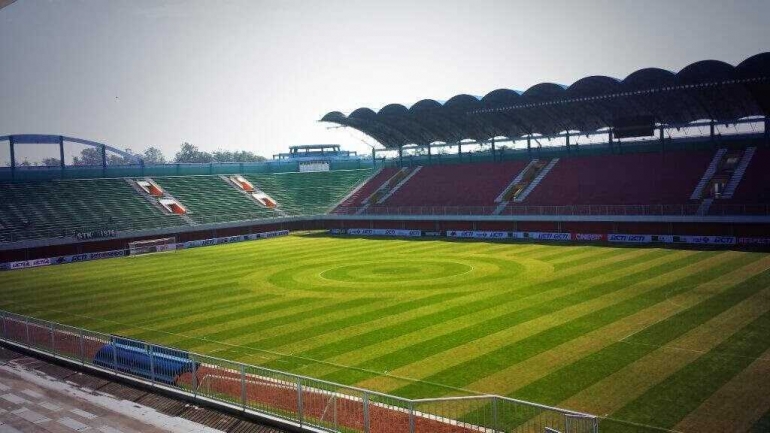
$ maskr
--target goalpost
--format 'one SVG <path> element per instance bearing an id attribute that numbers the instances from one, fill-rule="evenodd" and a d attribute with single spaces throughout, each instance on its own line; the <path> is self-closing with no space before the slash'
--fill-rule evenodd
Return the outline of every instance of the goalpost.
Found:
<path id="1" fill-rule="evenodd" d="M 169 237 L 167 238 L 163 238 L 131 242 L 129 244 L 130 256 L 145 254 L 160 252 L 172 251 L 176 250 L 176 237 Z"/>

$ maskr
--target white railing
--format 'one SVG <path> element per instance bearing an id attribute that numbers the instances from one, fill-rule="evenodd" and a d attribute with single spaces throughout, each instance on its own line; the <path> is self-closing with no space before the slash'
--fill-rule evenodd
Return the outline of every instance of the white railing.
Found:
<path id="1" fill-rule="evenodd" d="M 548 428 L 554 431 L 574 433 L 598 433 L 600 419 L 592 415 L 495 395 L 485 395 L 424 399 L 410 399 L 252 365 L 245 364 L 99 333 L 2 311 L 0 311 L 2 322 L 2 341 L 84 367 L 110 373 L 130 381 L 136 381 L 215 405 L 235 409 L 310 431 L 403 433 L 472 432 L 505 432 L 512 433 L 541 432 Z M 170 357 L 183 362 L 187 369 L 171 371 L 166 362 Z M 141 360 L 127 358 L 116 347 L 132 347 L 133 354 L 140 353 Z"/>

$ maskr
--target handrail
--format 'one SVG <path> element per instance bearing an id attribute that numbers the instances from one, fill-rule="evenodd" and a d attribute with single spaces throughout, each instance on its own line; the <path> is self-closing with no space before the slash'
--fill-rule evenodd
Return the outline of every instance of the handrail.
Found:
<path id="1" fill-rule="evenodd" d="M 113 345 L 116 337 L 63 324 L 1 310 L 2 330 L 0 340 L 70 362 L 79 366 L 107 372 L 123 378 L 229 408 L 238 407 L 245 411 L 312 431 L 350 431 L 366 433 L 373 431 L 404 431 L 384 429 L 399 420 L 409 427 L 409 433 L 430 433 L 451 425 L 463 433 L 482 431 L 518 431 L 518 427 L 534 419 L 543 426 L 565 431 L 576 422 L 582 423 L 579 431 L 598 433 L 598 417 L 590 414 L 494 395 L 460 396 L 423 399 L 410 399 L 357 387 L 176 349 L 120 336 L 121 340 L 146 344 L 153 349 L 146 352 L 150 359 L 150 369 L 138 375 L 138 364 L 127 364 L 116 354 L 113 365 L 102 361 L 95 365 L 96 355 L 103 347 Z M 162 363 L 155 363 L 156 349 L 180 351 L 186 353 L 193 364 L 192 370 L 177 376 L 172 383 L 158 383 L 157 377 L 169 374 L 160 370 Z M 333 405 L 334 419 L 326 419 L 329 405 Z M 206 381 L 198 380 L 197 375 L 203 375 Z M 323 404 L 319 413 L 319 398 Z M 363 425 L 359 414 L 364 414 Z"/>

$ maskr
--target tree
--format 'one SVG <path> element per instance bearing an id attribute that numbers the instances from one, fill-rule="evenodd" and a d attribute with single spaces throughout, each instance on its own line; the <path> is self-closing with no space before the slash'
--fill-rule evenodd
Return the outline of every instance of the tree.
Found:
<path id="1" fill-rule="evenodd" d="M 49 158 L 44 158 L 42 161 L 42 165 L 52 167 L 56 166 L 60 166 L 60 161 L 58 158 L 48 157 Z"/>
<path id="2" fill-rule="evenodd" d="M 108 165 L 126 165 L 135 164 L 136 160 L 133 155 L 133 151 L 129 148 L 126 148 L 125 151 L 127 155 L 110 154 L 108 158 Z"/>
<path id="3" fill-rule="evenodd" d="M 94 147 L 85 147 L 81 152 L 80 157 L 75 156 L 73 159 L 73 165 L 80 166 L 98 165 L 102 165 L 102 159 L 101 150 Z"/>
<path id="4" fill-rule="evenodd" d="M 207 152 L 200 151 L 198 147 L 189 143 L 185 142 L 181 145 L 179 152 L 175 153 L 174 162 L 179 163 L 208 163 L 213 161 L 212 155 Z"/>
<path id="5" fill-rule="evenodd" d="M 146 149 L 143 154 L 143 159 L 145 164 L 165 164 L 166 162 L 165 157 L 161 151 L 157 148 L 153 146 Z"/>

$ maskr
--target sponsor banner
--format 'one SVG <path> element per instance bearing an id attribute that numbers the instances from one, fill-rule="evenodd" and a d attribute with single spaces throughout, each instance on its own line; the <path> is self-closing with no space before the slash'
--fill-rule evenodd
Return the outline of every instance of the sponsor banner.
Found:
<path id="1" fill-rule="evenodd" d="M 176 244 L 184 246 L 180 249 L 185 249 L 224 244 L 241 242 L 245 241 L 269 238 L 280 236 L 284 236 L 289 234 L 289 230 L 282 230 L 278 231 L 273 231 L 253 234 L 224 237 L 201 240 L 189 241 L 182 244 Z"/>
<path id="2" fill-rule="evenodd" d="M 461 238 L 488 239 L 506 239 L 511 237 L 510 232 L 498 231 L 447 231 L 446 237 Z"/>
<path id="3" fill-rule="evenodd" d="M 424 236 L 429 237 L 440 237 L 442 234 L 442 232 L 438 231 L 426 231 L 425 233 L 424 231 Z"/>
<path id="4" fill-rule="evenodd" d="M 671 241 L 674 243 L 698 244 L 715 245 L 734 245 L 737 241 L 735 237 L 713 236 L 672 236 L 673 240 Z"/>
<path id="5" fill-rule="evenodd" d="M 156 252 L 161 252 L 172 251 L 176 250 L 176 245 L 175 243 L 173 244 L 157 245 L 156 248 Z"/>
<path id="6" fill-rule="evenodd" d="M 607 236 L 604 234 L 591 234 L 577 233 L 573 235 L 573 240 L 580 241 L 594 242 L 605 241 Z"/>
<path id="7" fill-rule="evenodd" d="M 572 240 L 572 233 L 544 232 L 523 232 L 522 238 L 526 239 L 541 240 L 566 241 Z"/>
<path id="8" fill-rule="evenodd" d="M 259 238 L 271 238 L 281 236 L 285 236 L 289 234 L 289 230 L 277 230 L 279 231 L 275 231 L 265 232 L 257 234 L 258 239 Z"/>
<path id="9" fill-rule="evenodd" d="M 753 245 L 770 245 L 770 238 L 754 238 L 742 237 L 737 240 L 738 244 Z"/>
<path id="10" fill-rule="evenodd" d="M 403 237 L 422 237 L 422 230 L 385 229 L 372 229 L 352 228 L 347 230 L 347 235 L 370 236 L 380 236 Z"/>
<path id="11" fill-rule="evenodd" d="M 125 250 L 114 250 L 109 251 L 63 256 L 0 264 L 0 270 L 5 270 L 29 268 L 34 267 L 72 263 L 118 257 L 122 257 L 127 255 Z M 289 234 L 289 230 L 281 230 L 248 235 L 243 235 L 202 240 L 191 241 L 180 243 L 156 246 L 156 252 L 169 251 L 213 245 L 225 243 L 229 243 L 275 237 Z"/>
<path id="12" fill-rule="evenodd" d="M 8 265 L 10 269 L 18 269 L 38 267 L 51 265 L 53 261 L 49 258 L 44 258 L 40 259 L 12 262 Z"/>
<path id="13" fill-rule="evenodd" d="M 114 251 L 109 251 L 93 253 L 88 254 L 88 260 L 92 260 L 103 259 L 109 258 L 122 257 L 126 255 L 126 250 L 112 250 Z"/>
<path id="14" fill-rule="evenodd" d="M 671 235 L 651 235 L 651 242 L 654 243 L 673 243 L 675 237 Z"/>
<path id="15" fill-rule="evenodd" d="M 608 242 L 631 243 L 648 243 L 652 242 L 652 235 L 642 235 L 620 234 L 611 234 L 607 235 Z"/>
<path id="16" fill-rule="evenodd" d="M 344 229 L 334 228 L 336 229 L 331 229 L 329 230 L 329 234 L 336 235 L 343 235 L 347 233 L 347 231 L 348 230 Z"/>

